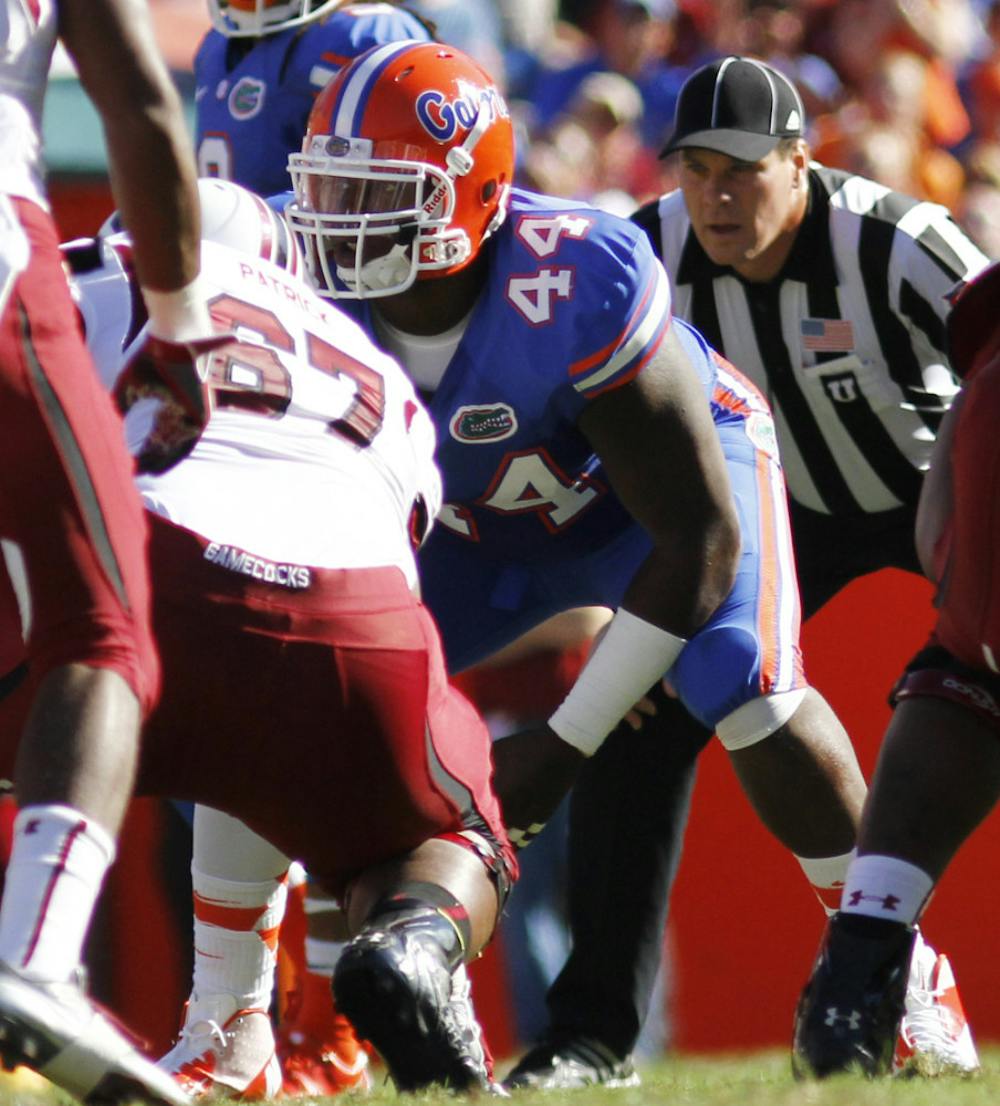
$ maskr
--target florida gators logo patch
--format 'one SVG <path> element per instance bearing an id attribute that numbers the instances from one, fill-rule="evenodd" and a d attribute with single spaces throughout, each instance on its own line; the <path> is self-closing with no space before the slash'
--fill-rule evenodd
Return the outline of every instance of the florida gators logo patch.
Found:
<path id="1" fill-rule="evenodd" d="M 244 77 L 239 80 L 229 94 L 228 105 L 231 115 L 238 120 L 246 120 L 258 115 L 264 106 L 266 87 L 264 82 L 252 77 Z"/>
<path id="2" fill-rule="evenodd" d="M 517 432 L 517 421 L 513 408 L 503 403 L 482 406 L 464 406 L 457 409 L 451 419 L 449 428 L 451 436 L 458 441 L 468 443 L 482 443 L 499 441 L 509 438 Z"/>

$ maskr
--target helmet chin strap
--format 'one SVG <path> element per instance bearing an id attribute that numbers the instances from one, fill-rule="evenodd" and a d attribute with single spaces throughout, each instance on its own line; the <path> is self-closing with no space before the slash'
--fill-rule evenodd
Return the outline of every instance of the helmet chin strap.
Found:
<path id="1" fill-rule="evenodd" d="M 446 156 L 447 173 L 451 179 L 468 174 L 474 166 L 473 151 L 490 126 L 492 113 L 487 101 L 483 100 L 480 104 L 475 124 L 471 129 L 462 144 L 449 150 Z M 500 187 L 498 206 L 483 235 L 484 240 L 493 234 L 504 221 L 507 215 L 510 186 L 506 184 Z"/>
<path id="2" fill-rule="evenodd" d="M 458 146 L 452 147 L 447 153 L 445 158 L 448 176 L 453 180 L 457 177 L 467 175 L 472 169 L 474 165 L 473 151 L 488 129 L 491 119 L 491 110 L 484 99 L 480 104 L 476 120 L 463 142 Z"/>

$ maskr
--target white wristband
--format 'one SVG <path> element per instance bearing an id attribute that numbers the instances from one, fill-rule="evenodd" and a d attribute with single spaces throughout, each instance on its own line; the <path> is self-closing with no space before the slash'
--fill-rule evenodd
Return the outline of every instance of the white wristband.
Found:
<path id="1" fill-rule="evenodd" d="M 155 291 L 143 287 L 142 292 L 150 318 L 150 332 L 157 337 L 168 341 L 179 342 L 193 341 L 211 336 L 214 330 L 207 304 L 207 292 L 200 277 L 196 277 L 194 281 L 179 289 L 171 291 Z"/>
<path id="2" fill-rule="evenodd" d="M 659 628 L 620 607 L 568 695 L 549 720 L 549 726 L 562 739 L 587 756 L 593 755 L 610 732 L 633 706 L 668 672 L 687 643 L 684 639 Z"/>

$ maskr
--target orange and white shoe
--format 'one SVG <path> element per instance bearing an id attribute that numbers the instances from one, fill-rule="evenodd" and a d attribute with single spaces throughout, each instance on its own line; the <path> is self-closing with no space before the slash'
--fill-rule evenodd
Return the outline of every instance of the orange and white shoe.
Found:
<path id="1" fill-rule="evenodd" d="M 367 1091 L 371 1086 L 368 1053 L 357 1037 L 349 1021 L 342 1015 L 334 1011 L 322 1035 L 317 1036 L 290 1018 L 278 1029 L 277 1050 L 283 1076 L 283 1094 L 290 1097 L 315 1096 L 331 1096 L 347 1091 Z"/>
<path id="2" fill-rule="evenodd" d="M 281 1092 L 282 1074 L 275 1048 L 274 1032 L 268 1012 L 263 1009 L 241 1009 L 233 995 L 213 995 L 203 999 L 193 996 L 186 1007 L 184 1024 L 174 1047 L 158 1061 L 158 1067 L 170 1073 L 179 1086 L 193 1098 L 216 1096 L 242 1100 L 273 1098 Z"/>
<path id="3" fill-rule="evenodd" d="M 923 939 L 918 929 L 912 957 L 904 1012 L 892 1064 L 893 1075 L 912 1074 L 931 1075 L 946 1072 L 974 1072 L 980 1068 L 979 1057 L 961 1001 L 948 956 L 936 953 Z"/>

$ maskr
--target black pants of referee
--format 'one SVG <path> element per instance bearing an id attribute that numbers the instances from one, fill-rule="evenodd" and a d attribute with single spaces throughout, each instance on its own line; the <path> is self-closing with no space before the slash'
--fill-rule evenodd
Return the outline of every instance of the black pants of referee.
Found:
<path id="1" fill-rule="evenodd" d="M 637 733 L 622 723 L 585 766 L 571 796 L 569 852 L 569 921 L 573 946 L 569 958 L 546 995 L 553 1037 L 583 1035 L 598 1039 L 623 1059 L 633 1050 L 648 1010 L 660 958 L 670 890 L 678 867 L 698 754 L 712 735 L 679 705 L 661 693 L 657 694 L 658 713 Z M 819 514 L 791 504 L 792 524 L 804 618 L 808 618 L 853 579 L 889 566 L 919 573 L 914 544 L 914 508 L 844 519 Z"/>

